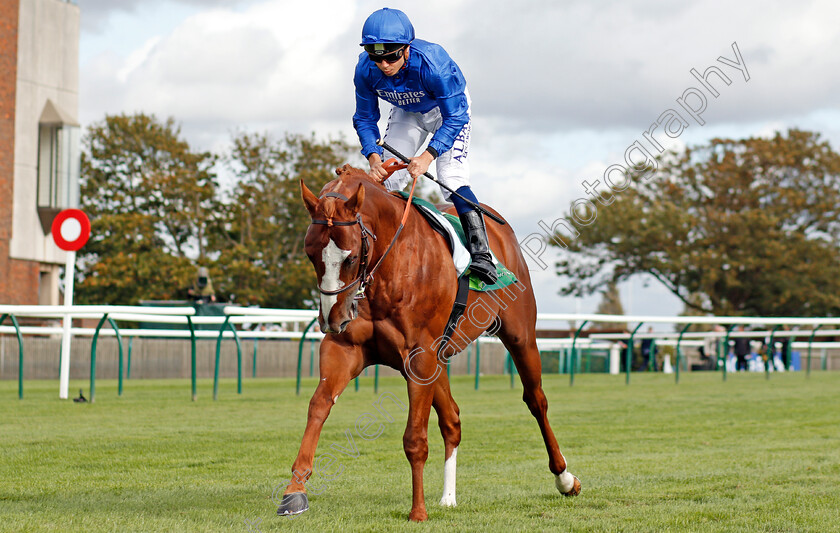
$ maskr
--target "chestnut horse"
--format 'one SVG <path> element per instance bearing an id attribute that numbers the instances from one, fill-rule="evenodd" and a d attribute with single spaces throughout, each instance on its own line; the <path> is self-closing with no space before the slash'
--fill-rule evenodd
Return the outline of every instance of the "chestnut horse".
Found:
<path id="1" fill-rule="evenodd" d="M 428 455 L 427 433 L 431 407 L 435 407 L 445 447 L 443 506 L 455 506 L 456 456 L 461 437 L 459 409 L 452 397 L 446 371 L 440 371 L 446 360 L 437 351 L 457 293 L 457 275 L 447 243 L 424 219 L 417 209 L 409 208 L 403 231 L 396 236 L 407 201 L 388 192 L 363 171 L 347 165 L 335 171 L 339 177 L 326 185 L 318 198 L 301 182 L 302 199 L 313 221 L 305 236 L 305 250 L 315 269 L 321 293 L 319 323 L 326 335 L 320 346 L 320 381 L 310 401 L 307 422 L 299 452 L 292 468 L 293 476 L 277 512 L 281 516 L 308 510 L 305 483 L 312 471 L 315 451 L 324 422 L 348 383 L 370 365 L 383 364 L 399 370 L 407 380 L 409 404 L 408 420 L 402 443 L 412 472 L 412 505 L 409 518 L 417 522 L 427 519 L 422 474 Z M 452 354 L 460 352 L 486 330 L 493 329 L 511 354 L 524 387 L 523 399 L 540 426 L 558 491 L 569 496 L 580 493 L 580 481 L 566 470 L 566 463 L 548 421 L 546 398 L 541 385 L 541 361 L 535 338 L 536 305 L 525 260 L 511 226 L 492 223 L 487 228 L 492 251 L 519 279 L 508 288 L 483 293 L 470 291 L 467 310 L 445 347 Z"/>

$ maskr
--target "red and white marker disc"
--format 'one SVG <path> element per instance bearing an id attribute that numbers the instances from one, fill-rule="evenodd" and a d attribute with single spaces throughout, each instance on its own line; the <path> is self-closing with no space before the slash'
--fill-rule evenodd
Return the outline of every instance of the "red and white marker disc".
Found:
<path id="1" fill-rule="evenodd" d="M 83 247 L 89 239 L 90 233 L 90 221 L 83 211 L 76 209 L 65 209 L 58 214 L 52 223 L 51 232 L 56 243 L 59 248 L 65 251 L 77 251 Z"/>

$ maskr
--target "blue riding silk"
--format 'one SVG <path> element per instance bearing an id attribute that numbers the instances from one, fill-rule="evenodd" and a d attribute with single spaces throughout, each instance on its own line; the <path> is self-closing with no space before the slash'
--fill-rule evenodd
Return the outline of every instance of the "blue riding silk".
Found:
<path id="1" fill-rule="evenodd" d="M 380 118 L 379 98 L 410 112 L 426 113 L 437 107 L 441 109 L 442 125 L 434 134 L 428 145 L 441 154 L 451 149 L 457 135 L 470 120 L 468 103 L 465 93 L 466 83 L 461 70 L 440 45 L 415 38 L 410 45 L 409 58 L 403 68 L 392 77 L 385 76 L 368 57 L 366 52 L 360 54 L 354 77 L 356 92 L 356 111 L 353 117 L 353 123 L 362 146 L 362 154 L 366 157 L 375 152 L 381 156 L 384 150 L 375 143 L 381 137 L 377 124 Z"/>

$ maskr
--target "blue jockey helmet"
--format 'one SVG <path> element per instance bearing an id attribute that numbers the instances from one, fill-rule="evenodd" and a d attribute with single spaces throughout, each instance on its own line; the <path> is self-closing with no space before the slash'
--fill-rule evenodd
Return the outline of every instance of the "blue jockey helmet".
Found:
<path id="1" fill-rule="evenodd" d="M 409 19 L 402 11 L 395 9 L 383 8 L 371 14 L 366 20 L 362 29 L 362 46 L 378 44 L 410 44 L 415 38 L 414 29 Z"/>

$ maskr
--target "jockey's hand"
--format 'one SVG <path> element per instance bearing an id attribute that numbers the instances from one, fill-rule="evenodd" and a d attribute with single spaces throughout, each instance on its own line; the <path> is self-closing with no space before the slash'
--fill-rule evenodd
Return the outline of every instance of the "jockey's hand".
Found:
<path id="1" fill-rule="evenodd" d="M 371 153 L 368 158 L 370 166 L 369 177 L 375 181 L 380 182 L 384 180 L 388 175 L 382 163 L 381 157 L 376 153 Z"/>
<path id="2" fill-rule="evenodd" d="M 428 151 L 424 151 L 421 155 L 410 159 L 407 170 L 413 179 L 427 172 L 430 165 L 434 158 Z"/>

